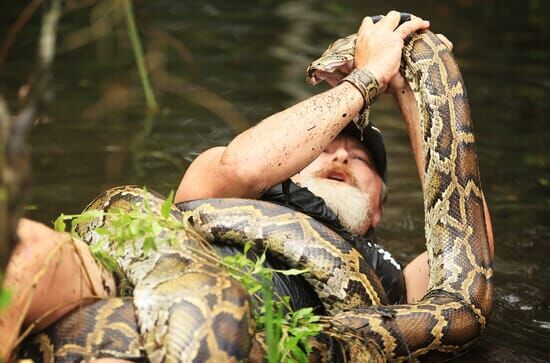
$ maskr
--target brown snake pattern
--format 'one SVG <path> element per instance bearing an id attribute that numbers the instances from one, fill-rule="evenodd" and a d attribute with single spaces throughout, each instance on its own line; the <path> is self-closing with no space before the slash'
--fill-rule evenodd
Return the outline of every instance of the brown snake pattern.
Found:
<path id="1" fill-rule="evenodd" d="M 473 129 L 464 83 L 457 65 L 449 50 L 434 33 L 426 31 L 411 36 L 406 41 L 403 53 L 402 71 L 414 92 L 421 117 L 425 171 L 424 190 L 425 230 L 430 269 L 430 280 L 427 294 L 417 304 L 376 307 L 340 313 L 326 319 L 334 336 L 346 337 L 348 358 L 352 361 L 403 361 L 413 359 L 428 353 L 459 353 L 469 348 L 484 330 L 491 312 L 493 299 L 492 262 L 486 226 Z M 355 36 L 349 36 L 335 48 L 329 48 L 325 55 L 337 54 L 338 62 L 353 59 Z"/>
<path id="2" fill-rule="evenodd" d="M 274 212 L 253 201 L 203 201 L 191 206 L 193 227 L 206 239 L 221 238 L 235 244 L 244 237 L 263 243 L 292 266 L 304 256 L 312 256 L 312 260 L 326 260 L 318 275 L 309 279 L 331 314 L 324 318 L 326 333 L 341 341 L 348 361 L 399 361 L 414 360 L 426 354 L 452 353 L 457 354 L 469 348 L 484 330 L 491 311 L 493 298 L 492 269 L 472 125 L 464 84 L 452 55 L 436 36 L 428 31 L 408 38 L 403 53 L 403 71 L 416 96 L 422 122 L 425 164 L 424 202 L 426 243 L 430 261 L 430 280 L 428 294 L 416 304 L 387 306 L 377 305 L 378 289 L 376 279 L 370 276 L 364 279 L 360 259 L 345 251 L 325 244 L 327 239 L 312 226 L 313 220 L 301 217 L 301 221 L 290 222 L 282 211 Z M 208 280 L 210 269 L 223 281 L 225 274 L 209 261 L 196 257 L 183 244 L 176 249 L 169 247 L 153 260 L 133 261 L 135 254 L 126 256 L 131 263 L 125 272 L 134 286 L 138 324 L 147 327 L 141 334 L 145 340 L 145 349 L 151 361 L 190 361 L 194 358 L 201 361 L 213 360 L 215 354 L 223 351 L 220 342 L 229 337 L 217 337 L 218 341 L 214 344 L 206 331 L 201 334 L 171 326 L 168 311 L 182 301 L 191 307 L 180 320 L 194 318 L 194 311 L 204 309 L 211 316 L 210 323 L 224 314 L 230 318 L 249 317 L 242 306 L 226 300 L 231 309 L 217 310 L 224 302 L 224 288 L 231 287 L 228 291 L 239 291 L 230 278 L 222 282 L 212 280 L 208 288 L 194 293 L 201 299 L 187 302 L 188 292 L 184 296 L 174 292 L 173 278 L 162 271 L 180 271 L 185 281 L 187 266 L 194 265 L 200 279 Z M 181 354 L 187 349 L 180 344 L 175 349 L 177 355 L 169 355 L 158 342 L 158 337 L 165 337 L 190 334 L 187 343 L 196 347 L 188 357 Z M 136 303 L 140 290 L 148 294 L 163 292 L 161 300 L 145 308 Z M 283 240 L 292 223 L 299 225 L 305 237 L 300 242 Z M 328 50 L 339 56 L 354 57 L 347 42 L 347 49 L 339 54 L 337 48 Z M 243 336 L 252 332 L 248 323 L 243 326 L 236 324 Z M 233 338 L 228 344 L 242 344 L 244 353 L 250 343 L 238 343 Z M 111 204 L 114 194 L 98 199 Z M 351 286 L 362 285 L 362 293 L 355 293 Z M 140 311 L 155 315 L 151 323 Z M 176 256 L 160 267 L 164 256 Z M 193 239 L 186 236 L 184 240 L 199 249 Z M 244 359 L 245 353 L 232 355 L 235 360 Z M 202 324 L 205 329 L 216 330 L 213 325 Z M 327 265 L 332 273 L 321 275 Z M 337 276 L 341 277 L 338 285 L 331 285 Z M 93 332 L 99 327 L 97 322 L 90 328 Z M 309 244 L 310 249 L 302 247 L 301 243 Z M 339 259 L 343 262 L 338 266 L 333 263 Z"/>
<path id="3" fill-rule="evenodd" d="M 64 363 L 87 361 L 98 358 L 112 357 L 134 361 L 146 361 L 137 325 L 133 303 L 130 298 L 113 298 L 99 301 L 78 309 L 70 313 L 58 322 L 41 333 L 26 339 L 19 355 L 19 359 L 30 359 L 35 362 L 51 363 L 55 362 Z"/>

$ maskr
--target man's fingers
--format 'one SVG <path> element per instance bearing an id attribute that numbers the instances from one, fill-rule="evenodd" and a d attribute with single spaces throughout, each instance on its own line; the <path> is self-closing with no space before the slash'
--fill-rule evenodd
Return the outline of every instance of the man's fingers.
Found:
<path id="1" fill-rule="evenodd" d="M 384 27 L 392 30 L 393 31 L 398 25 L 400 21 L 401 17 L 401 13 L 394 10 L 391 11 L 386 14 L 378 23 L 380 27 Z"/>
<path id="2" fill-rule="evenodd" d="M 400 34 L 401 38 L 404 39 L 410 34 L 419 30 L 427 29 L 430 25 L 429 21 L 422 20 L 421 18 L 415 18 L 410 21 L 404 23 L 398 27 L 395 31 L 399 34 Z"/>
<path id="3" fill-rule="evenodd" d="M 374 24 L 372 19 L 368 16 L 363 19 L 363 20 L 357 34 L 359 35 L 360 34 L 366 31 L 371 28 Z"/>
<path id="4" fill-rule="evenodd" d="M 368 16 L 364 18 L 360 27 L 358 31 L 358 33 L 360 33 L 371 27 L 374 24 L 372 18 Z"/>
<path id="5" fill-rule="evenodd" d="M 441 34 L 437 34 L 438 38 L 444 43 L 447 48 L 451 51 L 453 50 L 453 44 L 445 35 Z"/>

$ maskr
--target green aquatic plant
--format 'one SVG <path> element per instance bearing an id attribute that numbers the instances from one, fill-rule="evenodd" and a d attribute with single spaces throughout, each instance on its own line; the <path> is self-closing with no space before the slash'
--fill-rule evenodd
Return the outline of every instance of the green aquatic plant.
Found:
<path id="1" fill-rule="evenodd" d="M 319 322 L 319 316 L 315 315 L 312 308 L 303 308 L 295 311 L 291 308 L 288 296 L 277 296 L 277 300 L 273 295 L 273 273 L 277 272 L 286 275 L 296 275 L 303 274 L 306 270 L 291 269 L 285 270 L 277 270 L 264 266 L 266 255 L 265 250 L 258 258 L 250 258 L 249 254 L 252 244 L 249 242 L 245 244 L 244 251 L 223 258 L 223 264 L 234 278 L 241 282 L 248 291 L 250 295 L 254 295 L 261 304 L 253 304 L 253 311 L 258 331 L 263 331 L 266 337 L 268 362 L 307 362 L 311 350 L 308 339 L 319 334 L 322 328 Z"/>
<path id="2" fill-rule="evenodd" d="M 157 103 L 149 81 L 149 77 L 145 63 L 143 49 L 135 21 L 135 17 L 133 7 L 131 0 L 124 0 L 124 11 L 127 28 L 137 66 L 144 91 L 147 105 L 149 110 L 156 111 L 158 110 L 158 105 Z"/>

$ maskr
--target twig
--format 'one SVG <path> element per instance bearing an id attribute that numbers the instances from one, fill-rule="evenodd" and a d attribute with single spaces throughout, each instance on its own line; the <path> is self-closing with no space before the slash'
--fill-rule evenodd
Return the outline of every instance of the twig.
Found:
<path id="1" fill-rule="evenodd" d="M 234 131 L 241 132 L 250 127 L 250 123 L 238 110 L 233 104 L 221 96 L 203 87 L 193 84 L 185 79 L 174 74 L 166 71 L 166 65 L 164 51 L 165 45 L 172 46 L 173 41 L 167 41 L 167 37 L 157 37 L 158 41 L 153 43 L 149 50 L 147 57 L 150 65 L 152 79 L 157 89 L 166 92 L 177 94 L 206 109 L 213 113 L 228 124 Z"/>
<path id="2" fill-rule="evenodd" d="M 39 44 L 37 67 L 34 77 L 30 80 L 30 90 L 25 100 L 23 109 L 7 127 L 2 130 L 7 130 L 5 148 L 5 160 L 2 171 L 0 184 L 7 193 L 7 215 L 6 224 L 1 226 L 2 234 L 0 242 L 1 246 L 0 251 L 0 271 L 4 271 L 9 257 L 17 241 L 16 229 L 26 201 L 30 172 L 30 153 L 26 138 L 33 123 L 39 114 L 45 101 L 45 95 L 50 75 L 49 71 L 55 52 L 56 29 L 61 9 L 61 0 L 52 0 L 50 9 L 44 14 Z"/>
<path id="3" fill-rule="evenodd" d="M 121 21 L 124 16 L 124 12 L 119 2 L 117 1 L 100 1 L 90 12 L 91 25 L 77 30 L 76 30 L 65 36 L 63 43 L 59 47 L 58 52 L 63 53 L 74 50 L 87 44 L 97 40 L 107 35 L 112 34 L 116 31 L 114 28 Z"/>
<path id="4" fill-rule="evenodd" d="M 154 81 L 158 88 L 166 92 L 174 93 L 188 99 L 192 102 L 203 107 L 219 117 L 224 121 L 236 132 L 241 132 L 251 126 L 249 123 L 235 107 L 232 103 L 215 93 L 199 86 L 191 84 L 190 82 L 174 74 L 168 73 L 162 70 L 157 70 L 154 75 Z"/>
<path id="5" fill-rule="evenodd" d="M 149 81 L 148 74 L 145 64 L 143 51 L 139 36 L 135 22 L 135 18 L 132 5 L 131 0 L 124 0 L 125 12 L 125 17 L 128 29 L 128 32 L 132 46 L 141 81 L 143 86 L 147 105 L 150 111 L 154 111 L 158 110 L 158 105 L 155 98 Z"/>
<path id="6" fill-rule="evenodd" d="M 0 231 L 0 275 L 11 252 L 11 246 L 9 242 L 10 231 L 6 228 L 8 225 L 8 187 L 6 180 L 8 171 L 5 152 L 8 129 L 10 124 L 10 117 L 6 102 L 0 96 Z"/>

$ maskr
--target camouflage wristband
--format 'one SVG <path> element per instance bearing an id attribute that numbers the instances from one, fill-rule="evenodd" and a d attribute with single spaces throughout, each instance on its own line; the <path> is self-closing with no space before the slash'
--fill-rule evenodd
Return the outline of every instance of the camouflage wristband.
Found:
<path id="1" fill-rule="evenodd" d="M 365 69 L 354 69 L 351 73 L 341 80 L 340 83 L 344 82 L 348 82 L 354 86 L 355 88 L 359 90 L 363 97 L 365 102 L 365 107 L 372 105 L 378 95 L 379 90 L 380 86 L 376 78 L 372 73 Z"/>

